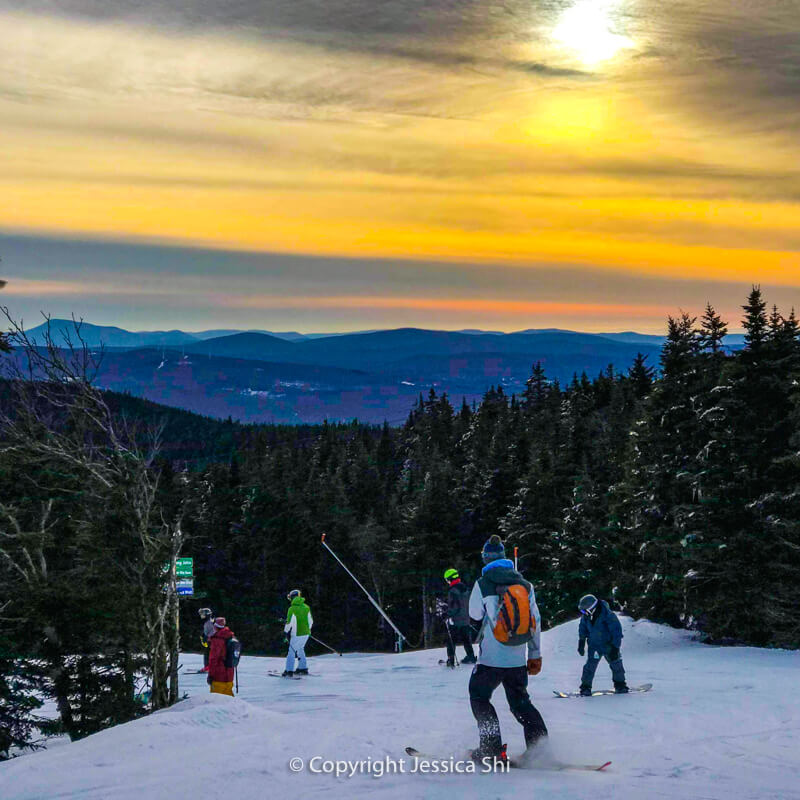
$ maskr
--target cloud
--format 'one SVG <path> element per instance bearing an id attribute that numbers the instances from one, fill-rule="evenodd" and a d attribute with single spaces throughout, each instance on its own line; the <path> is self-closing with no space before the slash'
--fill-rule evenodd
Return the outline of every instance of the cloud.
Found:
<path id="1" fill-rule="evenodd" d="M 799 23 L 785 6 L 715 1 L 697 8 L 647 0 L 602 0 L 617 11 L 608 19 L 633 46 L 592 67 L 549 35 L 571 0 L 507 0 L 503 5 L 474 0 L 327 0 L 112 2 L 96 0 L 0 0 L 0 143 L 8 165 L 0 176 L 5 203 L 0 220 L 7 228 L 202 244 L 209 247 L 371 257 L 372 270 L 384 270 L 388 256 L 418 259 L 420 285 L 439 286 L 434 259 L 550 268 L 587 276 L 593 267 L 617 274 L 795 282 L 800 248 L 800 143 L 796 138 Z M 331 296 L 357 293 L 339 272 L 321 271 L 313 277 Z M 464 274 L 488 292 L 493 284 L 464 266 Z M 516 297 L 513 281 L 498 302 Z M 291 280 L 309 281 L 295 264 Z M 401 284 L 393 285 L 398 297 L 408 297 Z M 375 279 L 363 268 L 358 280 Z"/>

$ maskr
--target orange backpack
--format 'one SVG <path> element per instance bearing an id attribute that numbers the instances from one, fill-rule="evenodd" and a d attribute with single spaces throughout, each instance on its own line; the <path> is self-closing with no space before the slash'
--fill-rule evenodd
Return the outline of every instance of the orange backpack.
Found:
<path id="1" fill-rule="evenodd" d="M 532 616 L 528 589 L 519 583 L 508 586 L 497 586 L 499 608 L 493 631 L 494 638 L 503 645 L 512 646 L 518 646 L 526 643 L 532 639 L 536 623 Z"/>

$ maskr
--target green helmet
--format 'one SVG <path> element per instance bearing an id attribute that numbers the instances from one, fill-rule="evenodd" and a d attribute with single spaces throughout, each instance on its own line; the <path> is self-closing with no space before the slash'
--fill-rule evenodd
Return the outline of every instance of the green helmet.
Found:
<path id="1" fill-rule="evenodd" d="M 459 578 L 458 570 L 451 568 L 444 571 L 444 579 L 447 581 L 451 581 L 455 579 Z"/>

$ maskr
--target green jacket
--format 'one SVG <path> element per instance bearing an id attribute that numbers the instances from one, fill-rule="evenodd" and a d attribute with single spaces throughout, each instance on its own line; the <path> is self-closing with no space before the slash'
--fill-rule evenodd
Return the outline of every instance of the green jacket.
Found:
<path id="1" fill-rule="evenodd" d="M 295 636 L 300 636 L 309 635 L 313 624 L 313 620 L 309 606 L 305 602 L 304 598 L 298 596 L 293 598 L 287 613 L 285 632 Z"/>

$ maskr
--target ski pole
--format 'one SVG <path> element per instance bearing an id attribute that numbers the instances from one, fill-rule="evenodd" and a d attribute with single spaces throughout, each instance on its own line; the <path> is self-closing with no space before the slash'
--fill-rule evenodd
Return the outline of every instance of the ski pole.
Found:
<path id="1" fill-rule="evenodd" d="M 309 635 L 309 639 L 310 638 L 328 649 L 334 653 L 337 654 L 341 657 L 342 653 L 338 651 L 331 647 L 312 635 Z"/>
<path id="2" fill-rule="evenodd" d="M 238 668 L 239 667 L 235 668 L 235 676 L 236 694 L 238 695 L 239 691 L 238 676 Z"/>

